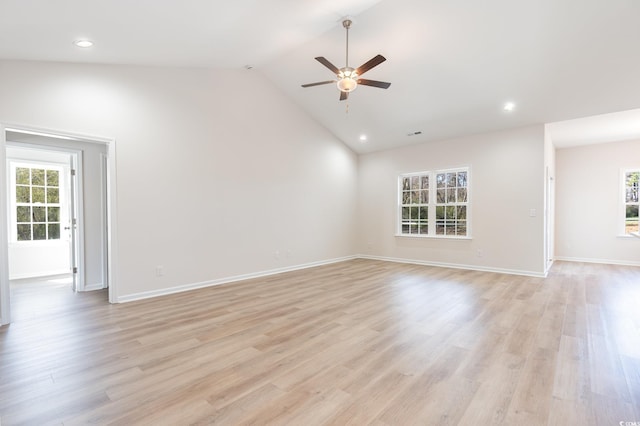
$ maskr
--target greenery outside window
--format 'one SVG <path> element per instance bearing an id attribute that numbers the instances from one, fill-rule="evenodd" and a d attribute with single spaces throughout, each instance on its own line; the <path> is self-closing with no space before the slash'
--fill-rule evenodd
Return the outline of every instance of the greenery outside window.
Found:
<path id="1" fill-rule="evenodd" d="M 639 200 L 640 184 L 640 170 L 627 170 L 623 172 L 624 221 L 624 234 L 628 235 L 633 232 L 636 233 L 639 231 L 639 212 L 640 204 Z"/>
<path id="2" fill-rule="evenodd" d="M 61 232 L 61 219 L 60 186 L 61 170 L 55 168 L 26 166 L 21 165 L 13 168 L 15 183 L 15 201 L 14 205 L 16 241 L 60 240 Z"/>
<path id="3" fill-rule="evenodd" d="M 465 168 L 404 174 L 399 177 L 399 218 L 398 231 L 399 235 L 424 236 L 459 238 L 469 237 L 469 169 Z"/>

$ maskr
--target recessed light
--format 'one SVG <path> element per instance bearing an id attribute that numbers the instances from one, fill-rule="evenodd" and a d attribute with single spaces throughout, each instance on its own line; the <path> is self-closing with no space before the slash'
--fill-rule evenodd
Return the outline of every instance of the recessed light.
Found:
<path id="1" fill-rule="evenodd" d="M 94 43 L 92 41 L 85 39 L 82 39 L 74 41 L 74 45 L 81 48 L 87 48 L 92 47 Z"/>
<path id="2" fill-rule="evenodd" d="M 515 108 L 515 103 L 511 102 L 506 102 L 503 107 L 503 110 L 509 112 L 513 111 Z"/>
<path id="3" fill-rule="evenodd" d="M 365 142 L 367 141 L 367 136 L 365 134 L 361 134 L 359 138 L 360 142 L 364 143 Z"/>

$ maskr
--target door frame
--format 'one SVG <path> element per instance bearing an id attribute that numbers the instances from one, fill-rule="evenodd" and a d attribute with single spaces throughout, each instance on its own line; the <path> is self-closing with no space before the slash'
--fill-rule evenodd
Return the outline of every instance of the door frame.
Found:
<path id="1" fill-rule="evenodd" d="M 7 200 L 6 140 L 6 130 L 76 140 L 83 142 L 105 144 L 107 148 L 106 163 L 106 222 L 107 270 L 106 274 L 110 303 L 118 303 L 117 277 L 115 273 L 118 265 L 117 221 L 116 148 L 116 138 L 110 138 L 87 135 L 64 131 L 40 128 L 29 126 L 6 123 L 0 123 L 0 199 Z M 10 310 L 10 287 L 8 271 L 8 220 L 6 208 L 0 208 L 0 325 L 9 324 L 11 319 Z"/>
<path id="2" fill-rule="evenodd" d="M 42 145 L 37 143 L 5 141 L 5 152 L 8 147 L 14 147 L 27 150 L 38 151 L 45 151 L 64 154 L 67 158 L 66 166 L 68 175 L 68 181 L 69 225 L 71 233 L 70 248 L 70 266 L 73 279 L 73 291 L 85 291 L 85 272 L 84 240 L 85 242 L 84 214 L 83 150 L 49 145 Z M 7 174 L 7 183 L 12 180 Z M 12 158 L 7 158 L 7 162 L 11 162 Z M 102 257 L 107 257 L 105 251 Z M 8 235 L 12 234 L 8 229 Z M 75 266 L 77 272 L 73 272 Z M 75 169 L 75 174 L 71 171 Z M 8 218 L 11 213 L 7 213 Z M 8 206 L 12 203 L 7 202 Z M 75 227 L 73 224 L 75 218 Z"/>

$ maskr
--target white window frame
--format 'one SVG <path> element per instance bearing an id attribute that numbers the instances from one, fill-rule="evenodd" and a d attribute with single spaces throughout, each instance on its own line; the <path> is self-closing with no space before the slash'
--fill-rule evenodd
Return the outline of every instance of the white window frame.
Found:
<path id="1" fill-rule="evenodd" d="M 430 171 L 403 173 L 398 176 L 397 218 L 396 223 L 396 236 L 400 237 L 419 238 L 460 239 L 468 240 L 472 238 L 471 218 L 472 218 L 471 205 L 471 168 L 468 166 L 460 167 Z M 439 173 L 467 172 L 467 201 L 459 203 L 452 203 L 451 206 L 466 206 L 466 235 L 449 235 L 436 233 L 436 209 L 438 205 L 443 205 L 437 203 L 437 187 L 436 178 Z M 403 219 L 402 208 L 408 205 L 403 204 L 403 180 L 408 177 L 410 178 L 417 176 L 429 176 L 428 201 L 426 204 L 422 203 L 409 205 L 419 207 L 427 207 L 428 213 L 427 225 L 429 230 L 425 233 L 403 233 Z"/>
<path id="2" fill-rule="evenodd" d="M 619 229 L 619 235 L 623 237 L 632 237 L 633 235 L 626 232 L 626 209 L 628 205 L 636 205 L 640 207 L 640 202 L 626 202 L 626 176 L 628 173 L 632 173 L 636 172 L 640 173 L 640 167 L 638 168 L 621 169 L 620 176 L 620 196 Z"/>

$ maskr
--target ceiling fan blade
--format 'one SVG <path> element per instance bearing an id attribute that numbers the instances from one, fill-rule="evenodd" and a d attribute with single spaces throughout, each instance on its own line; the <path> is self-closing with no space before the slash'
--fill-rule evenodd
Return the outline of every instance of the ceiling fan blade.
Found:
<path id="1" fill-rule="evenodd" d="M 379 54 L 378 55 L 366 62 L 356 69 L 356 73 L 360 76 L 369 70 L 378 65 L 386 60 L 386 58 Z"/>
<path id="2" fill-rule="evenodd" d="M 375 87 L 379 88 L 386 89 L 390 87 L 391 83 L 373 80 L 363 79 L 359 79 L 358 78 L 357 83 L 362 85 Z"/>
<path id="3" fill-rule="evenodd" d="M 342 101 L 346 100 L 348 98 L 348 94 L 350 93 L 341 91 L 340 94 L 340 99 L 338 100 Z"/>
<path id="4" fill-rule="evenodd" d="M 315 59 L 329 69 L 335 74 L 338 75 L 341 71 L 334 65 L 325 58 L 323 57 L 316 57 Z"/>
<path id="5" fill-rule="evenodd" d="M 328 80 L 330 81 L 317 82 L 313 83 L 305 84 L 302 85 L 303 88 L 316 86 L 321 85 L 329 84 L 331 83 L 335 83 L 335 80 Z"/>

